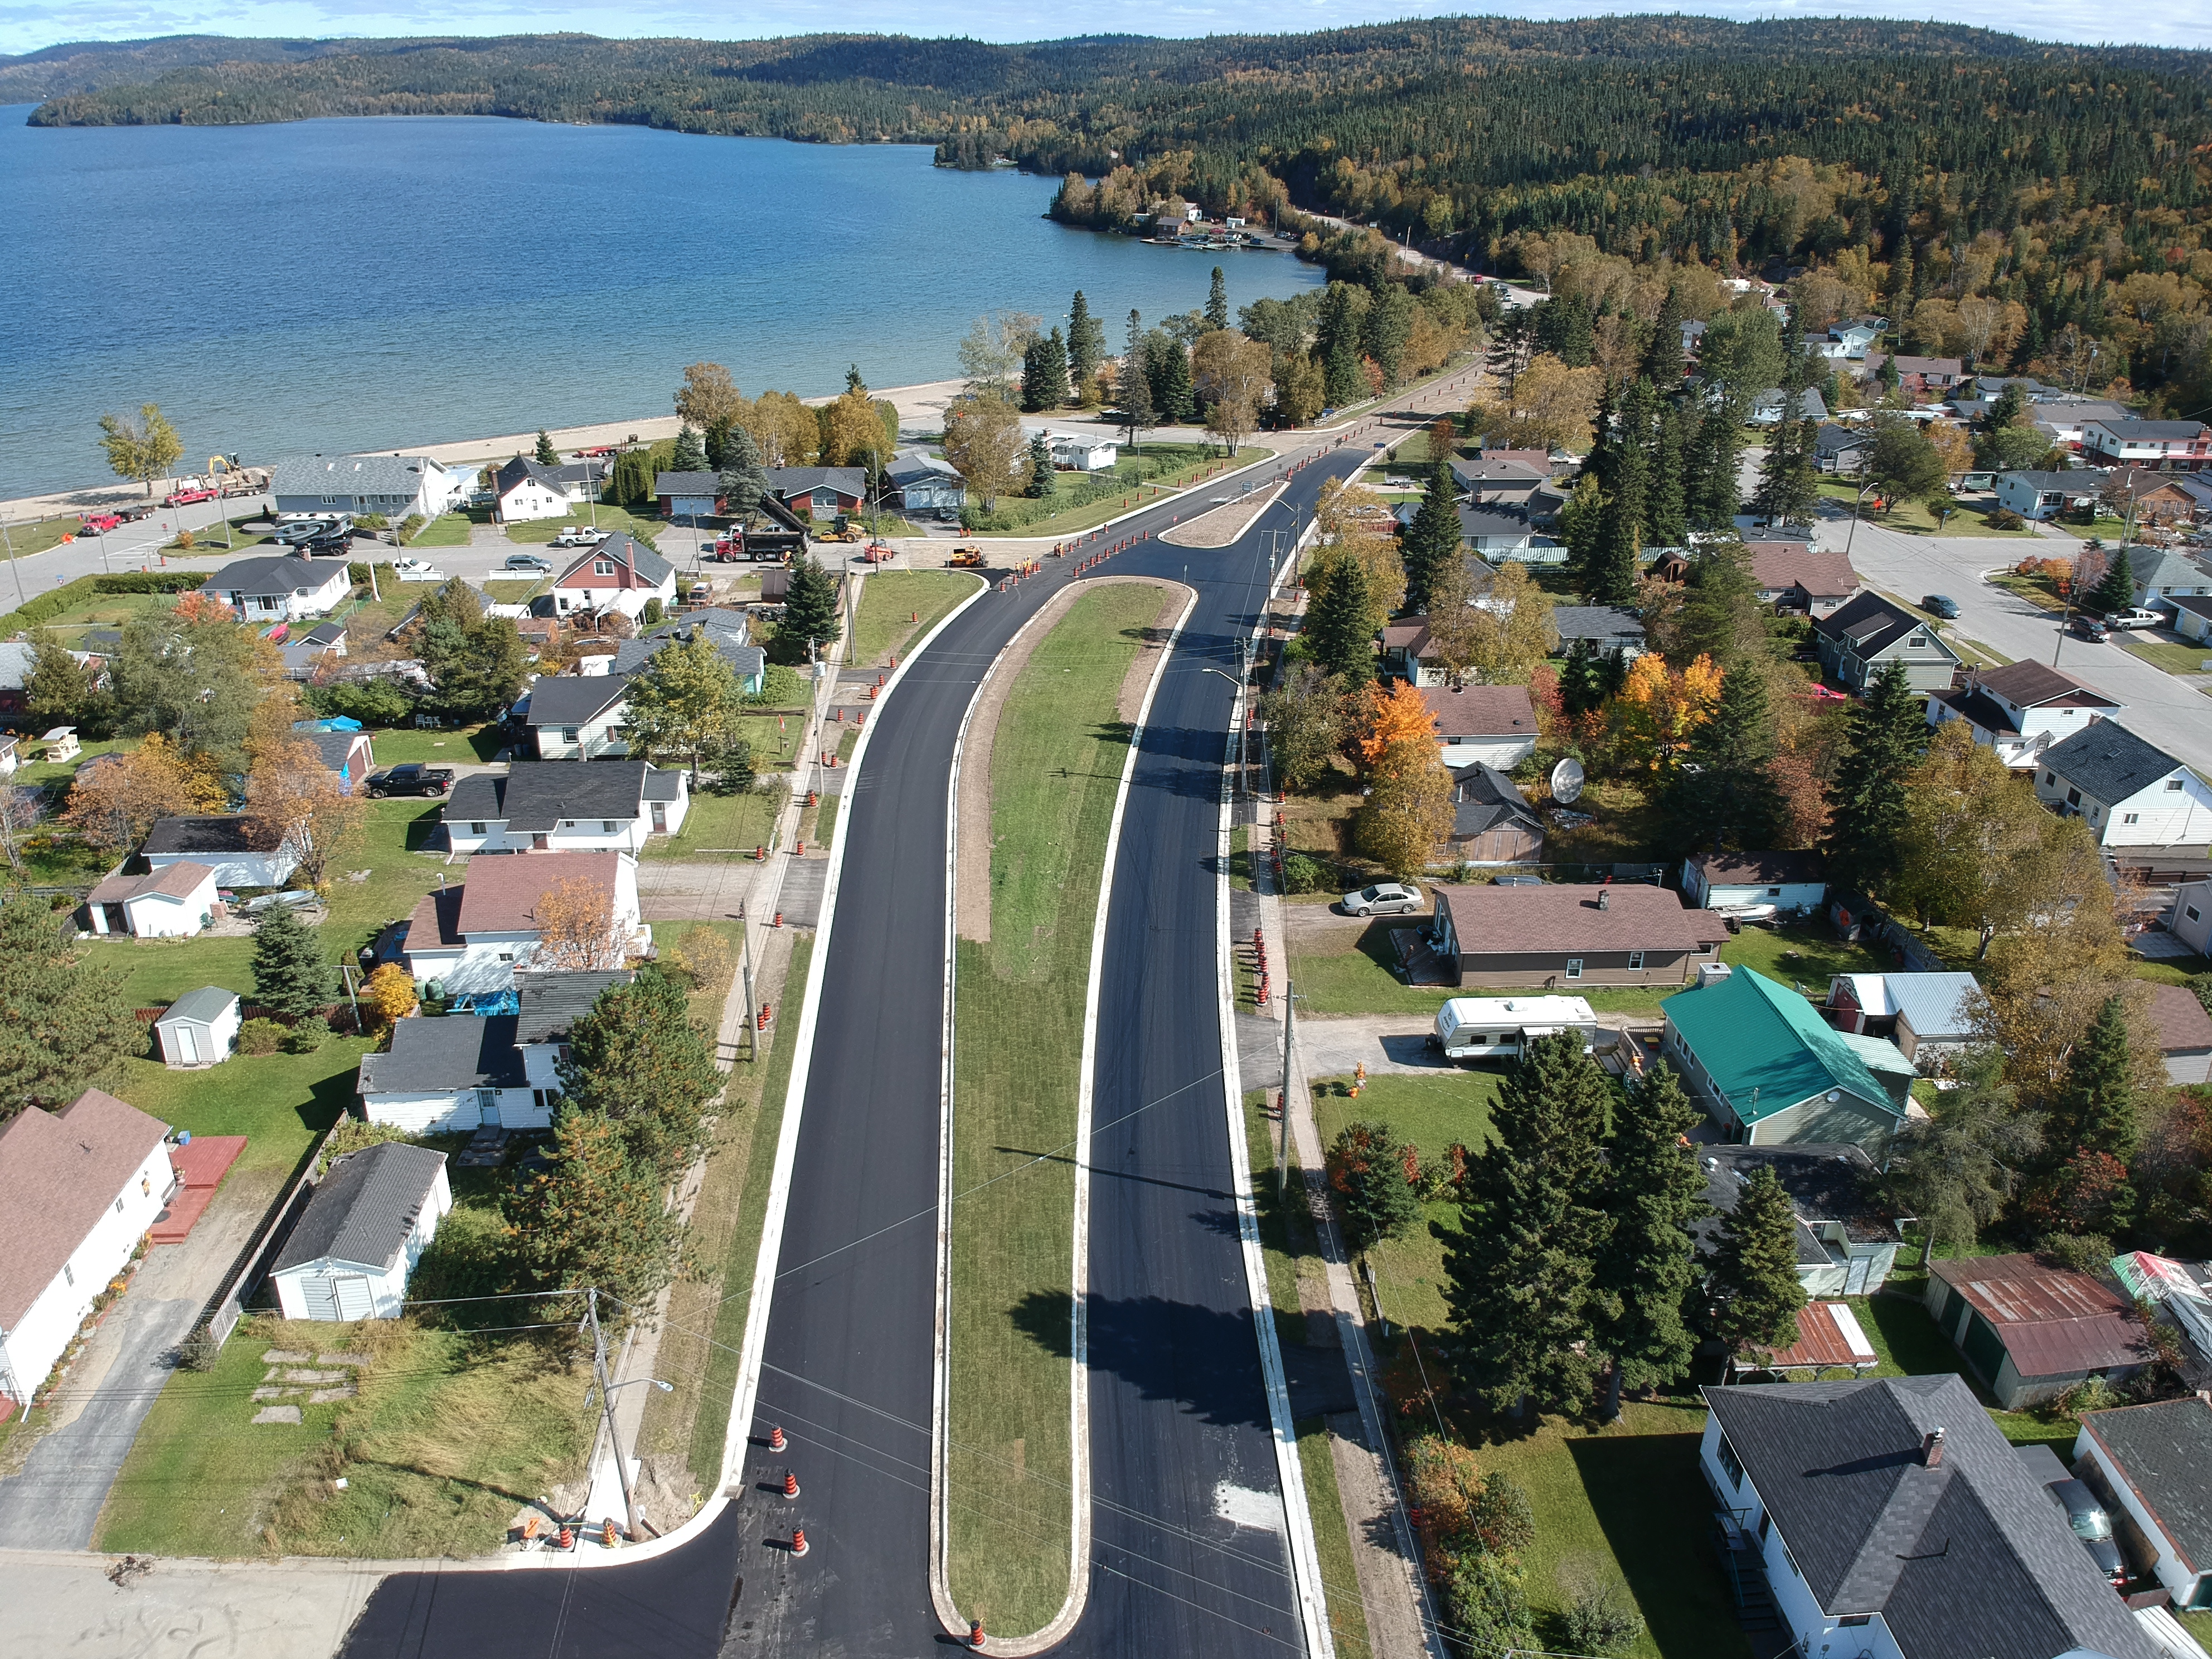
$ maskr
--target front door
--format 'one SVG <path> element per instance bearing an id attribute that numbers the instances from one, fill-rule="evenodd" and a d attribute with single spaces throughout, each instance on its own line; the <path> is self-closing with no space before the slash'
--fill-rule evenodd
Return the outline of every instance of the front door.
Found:
<path id="1" fill-rule="evenodd" d="M 374 1298 L 369 1279 L 361 1275 L 341 1275 L 334 1278 L 338 1318 L 348 1322 L 369 1318 L 374 1316 Z"/>
<path id="2" fill-rule="evenodd" d="M 198 1048 L 195 1033 L 189 1025 L 180 1024 L 172 1028 L 176 1045 L 177 1058 L 180 1064 L 190 1066 L 199 1064 Z"/>
<path id="3" fill-rule="evenodd" d="M 498 1091 L 486 1089 L 477 1091 L 480 1127 L 501 1127 Z"/>

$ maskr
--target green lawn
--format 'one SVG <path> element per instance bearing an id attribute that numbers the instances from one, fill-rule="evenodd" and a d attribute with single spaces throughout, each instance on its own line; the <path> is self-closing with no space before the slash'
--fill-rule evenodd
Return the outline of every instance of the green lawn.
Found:
<path id="1" fill-rule="evenodd" d="M 1988 582 L 2045 610 L 2062 611 L 2067 609 L 2066 601 L 2058 596 L 2054 581 L 2045 577 L 2022 575 L 2012 571 L 2005 571 L 1986 577 Z"/>
<path id="2" fill-rule="evenodd" d="M 143 1111 L 178 1128 L 203 1135 L 245 1134 L 249 1141 L 229 1179 L 266 1173 L 271 1192 L 295 1170 L 313 1143 L 353 1103 L 360 1058 L 378 1046 L 374 1041 L 336 1036 L 312 1054 L 239 1055 L 205 1071 L 171 1071 L 155 1060 L 129 1058 L 119 1095 Z M 251 976 L 234 974 L 194 980 L 194 985 L 212 982 L 251 994 Z"/>
<path id="3" fill-rule="evenodd" d="M 645 858 L 678 860 L 741 852 L 749 856 L 755 847 L 767 843 L 783 795 L 780 787 L 758 788 L 744 794 L 698 793 L 692 796 L 689 810 L 678 833 L 652 837 L 647 843 Z"/>
<path id="4" fill-rule="evenodd" d="M 173 594 L 98 594 L 62 611 L 41 626 L 54 632 L 65 644 L 76 645 L 85 633 L 94 629 L 118 629 L 137 616 L 173 608 L 178 597 Z"/>
<path id="5" fill-rule="evenodd" d="M 798 750 L 807 722 L 804 706 L 781 710 L 769 709 L 740 716 L 740 733 L 749 744 L 757 774 L 791 769 L 799 759 Z"/>
<path id="6" fill-rule="evenodd" d="M 490 599 L 500 604 L 523 604 L 538 596 L 554 579 L 555 572 L 538 576 L 525 576 L 511 579 L 489 579 L 482 584 L 482 590 Z"/>
<path id="7" fill-rule="evenodd" d="M 2037 535 L 2032 526 L 2014 531 L 2001 531 L 1990 526 L 1987 517 L 1997 510 L 1993 498 L 1986 508 L 1963 507 L 1950 514 L 1942 526 L 1923 501 L 1899 502 L 1885 513 L 1873 511 L 1870 494 L 1861 514 L 1869 522 L 1907 534 L 1952 537 L 1980 537 L 2018 540 Z M 1847 509 L 1858 495 L 1856 485 L 1825 480 L 1818 487 L 1822 497 L 1842 503 Z"/>
<path id="8" fill-rule="evenodd" d="M 51 763 L 42 759 L 28 760 L 20 766 L 12 781 L 20 785 L 43 785 L 70 780 L 84 763 L 102 753 L 127 753 L 138 747 L 138 738 L 119 738 L 81 742 L 79 754 L 66 762 Z M 46 750 L 33 733 L 20 746 L 27 755 L 43 755 Z"/>
<path id="9" fill-rule="evenodd" d="M 453 512 L 442 514 L 421 528 L 408 544 L 411 548 L 447 548 L 469 545 L 474 524 L 466 513 Z"/>
<path id="10" fill-rule="evenodd" d="M 601 502 L 594 509 L 586 504 L 577 507 L 565 518 L 548 519 L 507 525 L 504 527 L 507 541 L 526 546 L 546 546 L 564 529 L 593 526 L 616 534 L 628 532 L 651 548 L 659 536 L 672 528 L 659 519 L 636 517 L 620 507 Z M 686 526 L 674 530 L 676 539 L 689 551 L 690 529 Z"/>
<path id="11" fill-rule="evenodd" d="M 1254 447 L 1240 450 L 1233 460 L 1224 459 L 1217 447 L 1201 445 L 1146 444 L 1139 451 L 1145 462 L 1160 465 L 1162 469 L 1100 498 L 1006 528 L 975 532 L 976 535 L 1055 538 L 1079 533 L 1159 499 L 1170 491 L 1212 476 L 1216 472 L 1267 459 L 1272 452 Z M 1077 489 L 1090 481 L 1064 472 L 1055 476 L 1055 498 L 1075 501 Z M 1191 502 L 1192 512 L 1203 510 L 1207 502 L 1195 495 Z"/>
<path id="12" fill-rule="evenodd" d="M 1312 1515 L 1319 1568 L 1335 1652 L 1347 1659 L 1369 1659 L 1372 1653 L 1352 1549 L 1325 1419 L 1316 1417 L 1302 1419 L 1294 1425 L 1309 1506 Z"/>
<path id="13" fill-rule="evenodd" d="M 10 522 L 5 526 L 5 553 L 0 556 L 22 557 L 46 551 L 60 544 L 64 536 L 76 536 L 82 529 L 82 520 L 75 513 L 42 520 Z"/>
<path id="14" fill-rule="evenodd" d="M 463 726 L 436 728 L 398 727 L 370 730 L 370 737 L 379 768 L 409 763 L 435 764 L 494 761 L 508 745 L 512 738 L 499 726 L 487 723 Z"/>
<path id="15" fill-rule="evenodd" d="M 2118 641 L 2126 652 L 2170 673 L 2196 675 L 2209 672 L 2204 665 L 2212 660 L 2212 643 L 2183 643 L 2145 639 L 2136 635 L 2121 637 Z"/>
<path id="16" fill-rule="evenodd" d="M 849 662 L 880 666 L 911 638 L 921 638 L 963 598 L 981 586 L 981 578 L 951 571 L 878 571 L 865 579 Z"/>
<path id="17" fill-rule="evenodd" d="M 1127 752 L 1128 728 L 1115 720 L 1116 697 L 1139 641 L 1161 609 L 1158 589 L 1115 586 L 1089 592 L 1037 645 L 1000 714 L 992 756 L 991 940 L 957 942 L 953 1191 L 962 1198 L 953 1213 L 947 1477 L 953 1497 L 949 1549 L 951 1591 L 962 1611 L 1011 1636 L 1037 1631 L 1060 1610 L 1067 1589 L 1070 1555 L 1069 1330 L 1077 1107 L 1091 945 L 1110 818 Z"/>

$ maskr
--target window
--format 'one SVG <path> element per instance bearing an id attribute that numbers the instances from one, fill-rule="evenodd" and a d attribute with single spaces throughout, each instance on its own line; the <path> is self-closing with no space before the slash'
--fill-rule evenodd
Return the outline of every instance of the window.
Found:
<path id="1" fill-rule="evenodd" d="M 2185 907 L 2186 917 L 2189 921 L 2195 921 L 2201 920 L 2200 913 L 2197 906 L 2192 904 Z"/>
<path id="2" fill-rule="evenodd" d="M 594 562 L 593 571 L 596 575 L 604 576 L 611 576 L 615 568 L 611 562 L 603 560 Z"/>
<path id="3" fill-rule="evenodd" d="M 64 1267 L 64 1273 L 65 1283 L 73 1287 L 75 1282 L 73 1268 L 69 1263 L 65 1262 Z"/>
<path id="4" fill-rule="evenodd" d="M 1928 643 L 1927 635 L 1921 634 L 1916 634 L 1910 638 L 1908 644 L 1910 648 L 1917 649 L 1925 648 Z"/>
<path id="5" fill-rule="evenodd" d="M 2054 773 L 2045 771 L 2044 780 L 2046 787 L 2055 787 L 2057 783 L 2057 780 Z"/>
<path id="6" fill-rule="evenodd" d="M 2164 789 L 2168 793 L 2179 793 L 2184 789 L 2185 781 L 2179 776 L 2166 780 Z"/>
<path id="7" fill-rule="evenodd" d="M 483 836 L 487 831 L 486 823 L 482 822 L 472 822 L 470 825 L 470 833 L 475 836 Z"/>
<path id="8" fill-rule="evenodd" d="M 1631 971 L 1641 970 L 1644 964 L 1644 952 L 1641 951 L 1629 952 L 1627 966 Z"/>
<path id="9" fill-rule="evenodd" d="M 498 960 L 503 963 L 512 963 L 515 959 L 514 953 L 511 951 L 502 951 L 498 954 Z"/>
<path id="10" fill-rule="evenodd" d="M 2066 798 L 2068 804 L 2078 808 L 2081 804 L 2081 799 L 2079 789 L 2069 788 L 2067 792 Z"/>
<path id="11" fill-rule="evenodd" d="M 1757 1529 L 1757 1535 L 1762 1543 L 1767 1539 L 1771 1528 L 1771 1513 L 1762 1510 Z"/>
<path id="12" fill-rule="evenodd" d="M 1741 1487 L 1744 1478 L 1744 1468 L 1724 1432 L 1717 1437 L 1716 1449 L 1717 1458 L 1733 1486 Z"/>
<path id="13" fill-rule="evenodd" d="M 1872 1621 L 1873 1616 L 1870 1613 L 1842 1616 L 1838 1622 L 1839 1626 L 1852 1627 L 1869 1626 Z"/>
<path id="14" fill-rule="evenodd" d="M 1578 980 L 1582 977 L 1583 963 L 1582 958 L 1570 958 L 1566 961 L 1565 975 L 1569 981 Z"/>
<path id="15" fill-rule="evenodd" d="M 1781 896 L 1783 890 L 1780 886 L 1770 886 L 1765 889 L 1765 896 L 1771 898 L 1778 898 Z"/>
<path id="16" fill-rule="evenodd" d="M 2126 824 L 2134 824 L 2139 823 L 2139 814 L 2131 812 L 2124 815 L 2123 823 Z"/>
<path id="17" fill-rule="evenodd" d="M 615 833 L 617 829 L 616 820 L 601 820 L 601 833 L 610 835 Z"/>
<path id="18" fill-rule="evenodd" d="M 573 744 L 579 740 L 580 728 L 572 726 L 562 727 L 562 739 L 563 743 Z"/>

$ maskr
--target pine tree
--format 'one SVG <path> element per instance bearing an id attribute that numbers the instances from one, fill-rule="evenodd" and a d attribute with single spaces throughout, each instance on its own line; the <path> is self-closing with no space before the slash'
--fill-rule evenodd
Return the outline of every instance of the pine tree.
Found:
<path id="1" fill-rule="evenodd" d="M 322 958 L 318 932 L 307 927 L 290 907 L 276 906 L 269 910 L 255 925 L 252 963 L 255 1001 L 265 1007 L 295 1017 L 320 1012 L 334 999 L 336 975 L 333 966 Z"/>
<path id="2" fill-rule="evenodd" d="M 1355 1251 L 1364 1251 L 1380 1241 L 1402 1237 L 1419 1220 L 1423 1208 L 1407 1173 L 1410 1150 L 1383 1123 L 1364 1121 L 1350 1123 L 1338 1134 L 1325 1159 L 1325 1175 L 1350 1243 Z"/>
<path id="3" fill-rule="evenodd" d="M 1601 520 L 1585 586 L 1589 597 L 1601 605 L 1625 605 L 1633 601 L 1650 485 L 1650 462 L 1646 447 L 1655 419 L 1654 399 L 1649 382 L 1639 380 L 1621 397 L 1618 425 L 1607 449 L 1609 477 L 1605 480 L 1609 502 Z"/>
<path id="4" fill-rule="evenodd" d="M 668 471 L 677 472 L 702 472 L 708 467 L 702 441 L 696 430 L 686 423 L 680 427 Z"/>
<path id="5" fill-rule="evenodd" d="M 558 465 L 558 455 L 547 431 L 541 428 L 537 434 L 534 458 L 539 465 Z"/>
<path id="6" fill-rule="evenodd" d="M 842 625 L 836 580 L 809 555 L 800 555 L 791 564 L 784 616 L 777 622 L 775 639 L 782 661 L 796 664 L 808 661 L 810 641 L 817 651 L 824 649 L 842 635 Z"/>
<path id="7" fill-rule="evenodd" d="M 1469 1163 L 1462 1183 L 1462 1226 L 1457 1244 L 1447 1255 L 1447 1299 L 1456 1327 L 1460 1376 L 1495 1409 L 1581 1410 L 1589 1402 L 1597 1361 L 1591 1351 L 1595 1258 L 1604 1243 L 1607 1222 L 1599 1209 L 1604 1178 L 1599 1149 L 1612 1093 L 1608 1080 L 1584 1051 L 1580 1031 L 1571 1030 L 1530 1042 L 1506 1078 L 1492 1109 L 1492 1139 Z"/>
<path id="8" fill-rule="evenodd" d="M 1208 297 L 1204 307 L 1204 316 L 1208 329 L 1216 331 L 1225 330 L 1230 326 L 1230 312 L 1224 273 L 1221 267 L 1216 266 L 1212 270 Z"/>
<path id="9" fill-rule="evenodd" d="M 1678 391 L 1683 375 L 1684 360 L 1681 339 L 1681 325 L 1686 320 L 1680 295 L 1671 283 L 1652 326 L 1639 367 L 1640 374 L 1664 395 Z"/>
<path id="10" fill-rule="evenodd" d="M 2117 994 L 2108 999 L 2068 1060 L 2064 1089 L 2057 1104 L 2050 1144 L 2061 1158 L 2085 1150 L 2108 1154 L 2124 1164 L 2132 1158 L 2139 1139 L 2131 1048 L 2123 998 Z"/>
<path id="11" fill-rule="evenodd" d="M 1030 477 L 1027 493 L 1031 499 L 1045 499 L 1054 493 L 1055 480 L 1049 440 L 1041 432 L 1033 435 L 1029 445 Z"/>
<path id="12" fill-rule="evenodd" d="M 1453 478 L 1449 461 L 1440 458 L 1433 465 L 1421 505 L 1402 537 L 1400 553 L 1406 570 L 1406 611 L 1413 614 L 1425 614 L 1437 582 L 1451 561 L 1460 556 L 1462 537 Z"/>
<path id="13" fill-rule="evenodd" d="M 1058 409 L 1068 401 L 1066 348 L 1060 330 L 1056 325 L 1048 335 L 1036 337 L 1024 348 L 1020 404 L 1028 412 L 1041 412 Z"/>
<path id="14" fill-rule="evenodd" d="M 1139 433 L 1157 422 L 1146 369 L 1140 313 L 1133 308 L 1128 315 L 1126 347 L 1117 381 L 1116 393 L 1129 449 L 1136 450 Z"/>
<path id="15" fill-rule="evenodd" d="M 1790 1201 L 1771 1168 L 1761 1165 L 1740 1188 L 1735 1209 L 1723 1222 L 1710 1281 L 1716 1304 L 1713 1328 L 1732 1355 L 1749 1349 L 1768 1354 L 1788 1347 L 1798 1339 L 1796 1313 L 1808 1299 L 1796 1270 L 1796 1222 Z"/>
<path id="16" fill-rule="evenodd" d="M 1692 524 L 1697 528 L 1722 532 L 1731 531 L 1741 503 L 1738 467 L 1741 445 L 1742 413 L 1732 395 L 1724 394 L 1718 406 L 1709 409 L 1698 423 L 1686 485 L 1686 505 Z"/>
<path id="17" fill-rule="evenodd" d="M 2124 544 L 2116 549 L 2106 568 L 2091 591 L 2087 600 L 2089 608 L 2103 615 L 2109 616 L 2134 607 L 2134 582 L 2130 550 Z"/>
<path id="18" fill-rule="evenodd" d="M 711 1039 L 688 1015 L 688 991 L 673 975 L 651 964 L 629 983 L 611 985 L 571 1028 L 568 1052 L 556 1066 L 564 1103 L 575 1110 L 603 1115 L 621 1129 L 633 1159 L 672 1180 L 696 1146 L 703 1107 L 723 1086 Z"/>
<path id="19" fill-rule="evenodd" d="M 57 915 L 45 902 L 12 889 L 0 896 L 0 1122 L 28 1104 L 58 1108 L 77 1097 L 88 1087 L 112 1087 L 119 1081 L 124 1055 L 143 1052 L 146 1038 L 123 991 L 120 966 L 64 942 L 60 930 L 68 919 Z"/>
<path id="20" fill-rule="evenodd" d="M 556 1115 L 550 1170 L 509 1189 L 502 1205 L 512 1254 L 526 1283 L 534 1287 L 596 1286 L 602 1293 L 601 1316 L 625 1318 L 645 1306 L 672 1274 L 675 1224 L 664 1202 L 665 1184 L 653 1168 L 633 1160 L 621 1127 L 604 1114 L 564 1106 Z M 610 1311 L 607 1297 L 620 1305 Z"/>
<path id="21" fill-rule="evenodd" d="M 1310 610 L 1302 638 L 1315 662 L 1327 673 L 1335 677 L 1346 690 L 1357 690 L 1374 678 L 1376 610 L 1370 580 L 1364 565 L 1357 558 L 1340 558 L 1328 567 L 1328 579 Z"/>
<path id="22" fill-rule="evenodd" d="M 1904 664 L 1893 659 L 1873 677 L 1863 701 L 1854 704 L 1847 714 L 1846 742 L 1831 786 L 1832 814 L 1824 847 L 1832 881 L 1871 895 L 1880 895 L 1899 871 L 1908 820 L 1908 778 L 1927 731 L 1918 699 L 1912 692 Z"/>
<path id="23" fill-rule="evenodd" d="M 1617 1419 L 1622 1387 L 1648 1388 L 1663 1385 L 1687 1370 L 1695 1339 L 1687 1321 L 1688 1300 L 1698 1274 L 1692 1224 L 1706 1213 L 1704 1178 L 1684 1140 L 1699 1117 L 1670 1066 L 1655 1066 L 1629 1089 L 1626 1104 L 1617 1109 L 1607 1153 L 1603 1209 L 1613 1225 L 1597 1259 L 1595 1346 L 1611 1360 L 1604 1419 Z"/>
<path id="24" fill-rule="evenodd" d="M 1649 485 L 1645 545 L 1654 547 L 1680 547 L 1687 545 L 1688 525 L 1684 477 L 1685 454 L 1684 419 L 1680 410 L 1670 406 L 1661 414 Z"/>
<path id="25" fill-rule="evenodd" d="M 1103 325 L 1091 314 L 1083 291 L 1075 291 L 1069 314 L 1066 348 L 1073 396 L 1069 400 L 1087 404 L 1091 402 L 1098 368 L 1105 358 L 1105 343 Z"/>
<path id="26" fill-rule="evenodd" d="M 1768 850 L 1773 848 L 1783 818 L 1782 799 L 1771 769 L 1776 749 L 1776 726 L 1762 672 L 1754 662 L 1742 660 L 1728 667 L 1713 716 L 1692 732 L 1681 765 L 1669 782 L 1663 805 L 1679 850 Z"/>
<path id="27" fill-rule="evenodd" d="M 757 509 L 769 483 L 758 445 L 746 428 L 734 424 L 726 435 L 717 488 L 726 513 L 744 520 Z"/>
<path id="28" fill-rule="evenodd" d="M 1144 340 L 1146 369 L 1154 409 L 1163 424 L 1188 423 L 1194 416 L 1194 396 L 1188 352 L 1180 340 L 1163 331 L 1153 331 Z"/>

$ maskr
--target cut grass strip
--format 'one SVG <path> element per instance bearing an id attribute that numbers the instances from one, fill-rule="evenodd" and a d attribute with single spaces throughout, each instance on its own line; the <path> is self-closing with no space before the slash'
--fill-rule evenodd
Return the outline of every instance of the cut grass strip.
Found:
<path id="1" fill-rule="evenodd" d="M 1330 1437 L 1322 1417 L 1303 1418 L 1295 1425 L 1303 1474 L 1313 1516 L 1316 1549 L 1334 1649 L 1341 1659 L 1370 1659 L 1372 1650 L 1334 1465 Z"/>
<path id="2" fill-rule="evenodd" d="M 878 667 L 911 638 L 923 637 L 956 605 L 979 585 L 980 578 L 948 571 L 879 571 L 868 575 L 863 585 L 849 662 Z"/>
<path id="3" fill-rule="evenodd" d="M 1010 1636 L 1037 1631 L 1056 1616 L 1068 1591 L 1071 1547 L 1071 1315 L 1076 1122 L 1091 950 L 1110 822 L 1131 733 L 1116 718 L 1116 697 L 1142 638 L 1162 609 L 1160 589 L 1115 584 L 1086 594 L 1042 640 L 1012 687 L 998 723 L 992 751 L 991 942 L 957 944 L 952 1191 L 975 1194 L 953 1210 L 946 1478 L 950 1492 L 949 1583 L 961 1611 Z"/>

